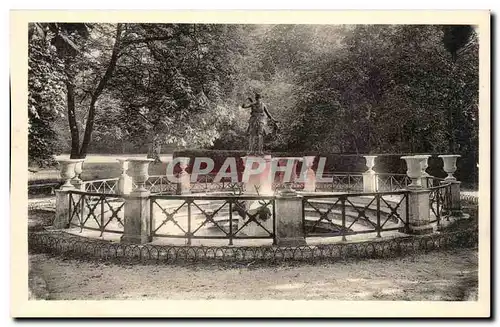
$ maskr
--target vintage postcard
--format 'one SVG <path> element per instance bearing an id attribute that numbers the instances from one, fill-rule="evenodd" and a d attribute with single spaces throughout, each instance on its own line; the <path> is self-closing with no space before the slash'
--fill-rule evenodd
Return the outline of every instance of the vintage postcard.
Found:
<path id="1" fill-rule="evenodd" d="M 11 263 L 12 317 L 489 317 L 491 313 L 490 237 L 490 12 L 486 11 L 11 11 L 11 55 L 12 169 Z"/>

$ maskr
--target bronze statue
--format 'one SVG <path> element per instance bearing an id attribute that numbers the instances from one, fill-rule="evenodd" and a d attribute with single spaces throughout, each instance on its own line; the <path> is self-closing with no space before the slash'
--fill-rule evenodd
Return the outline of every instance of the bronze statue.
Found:
<path id="1" fill-rule="evenodd" d="M 249 125 L 247 130 L 247 134 L 249 138 L 249 154 L 263 155 L 263 148 L 264 136 L 270 133 L 269 127 L 267 123 L 267 117 L 271 121 L 275 129 L 277 129 L 277 121 L 272 117 L 267 109 L 267 107 L 261 100 L 260 94 L 255 94 L 255 101 L 248 97 L 250 104 L 243 104 L 241 108 L 251 108 L 251 116 L 249 120 Z"/>

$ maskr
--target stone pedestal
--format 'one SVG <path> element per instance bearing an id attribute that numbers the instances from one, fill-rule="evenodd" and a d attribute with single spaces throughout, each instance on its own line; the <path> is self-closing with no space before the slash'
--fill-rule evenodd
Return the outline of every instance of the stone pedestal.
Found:
<path id="1" fill-rule="evenodd" d="M 450 202 L 449 200 L 450 207 L 446 208 L 449 213 L 450 217 L 462 219 L 465 218 L 469 218 L 469 215 L 463 213 L 461 206 L 460 195 L 460 188 L 461 182 L 457 181 L 451 181 L 450 184 Z M 443 182 L 446 183 L 448 182 Z"/>
<path id="2" fill-rule="evenodd" d="M 377 192 L 377 174 L 373 171 L 369 172 L 362 173 L 363 177 L 363 192 L 368 193 L 373 193 Z"/>
<path id="3" fill-rule="evenodd" d="M 312 169 L 315 157 L 316 156 L 305 156 L 303 160 L 303 164 L 301 174 L 301 179 L 302 177 L 304 183 L 304 187 L 303 191 L 306 192 L 315 192 L 316 190 L 316 175 L 313 169 Z"/>
<path id="4" fill-rule="evenodd" d="M 118 180 L 117 184 L 117 193 L 121 195 L 127 195 L 131 192 L 133 187 L 131 178 L 126 173 L 128 169 L 128 163 L 127 159 L 117 159 L 117 160 L 120 164 L 122 172 Z"/>
<path id="5" fill-rule="evenodd" d="M 150 204 L 149 200 L 150 192 L 138 192 L 134 191 L 129 196 L 125 197 L 124 212 L 124 233 L 121 238 L 122 243 L 144 244 L 152 241 L 151 230 L 155 227 L 149 225 L 151 224 L 150 217 Z"/>
<path id="6" fill-rule="evenodd" d="M 148 166 L 154 160 L 150 159 L 134 159 L 128 159 L 129 165 L 128 173 L 131 177 L 136 186 L 128 196 L 124 196 L 125 201 L 124 208 L 124 233 L 121 238 L 121 243 L 129 243 L 142 244 L 152 241 L 151 233 L 152 227 L 150 217 L 150 204 L 149 200 L 150 192 L 145 188 L 145 184 L 149 177 L 148 172 Z"/>
<path id="7" fill-rule="evenodd" d="M 184 194 L 190 194 L 191 192 L 191 183 L 190 179 L 191 177 L 189 173 L 185 170 L 187 169 L 189 164 L 190 158 L 186 157 L 181 157 L 183 158 L 177 158 L 178 161 L 179 159 L 179 164 L 181 171 L 178 176 L 177 179 L 178 180 L 177 185 L 177 194 L 181 195 Z"/>
<path id="8" fill-rule="evenodd" d="M 276 245 L 281 246 L 301 246 L 306 245 L 302 216 L 302 197 L 297 195 L 282 195 L 276 197 L 275 207 L 276 217 Z"/>
<path id="9" fill-rule="evenodd" d="M 53 227 L 57 229 L 61 229 L 68 228 L 69 224 L 69 205 L 70 201 L 69 196 L 69 192 L 66 190 L 55 190 L 56 208 L 55 214 L 55 218 L 53 222 Z"/>
<path id="10" fill-rule="evenodd" d="M 408 233 L 420 235 L 421 234 L 428 234 L 433 232 L 433 228 L 430 222 L 430 200 L 429 202 L 430 191 L 425 189 L 412 189 L 408 195 L 409 211 L 408 209 L 409 216 L 409 220 Z M 402 207 L 402 212 L 406 214 L 406 201 L 404 201 Z"/>
<path id="11" fill-rule="evenodd" d="M 83 191 L 85 191 L 85 182 L 79 179 L 74 179 L 73 181 L 72 179 L 72 184 L 76 190 Z"/>
<path id="12" fill-rule="evenodd" d="M 253 156 L 243 157 L 244 165 L 244 170 L 242 179 L 245 185 L 245 194 L 254 195 L 258 194 L 261 195 L 273 195 L 272 184 L 272 159 L 270 155 L 266 155 L 262 157 L 257 157 Z"/>
<path id="13" fill-rule="evenodd" d="M 377 192 L 378 187 L 377 178 L 376 172 L 372 169 L 375 165 L 375 159 L 377 156 L 366 155 L 364 157 L 366 161 L 366 165 L 368 169 L 367 171 L 363 173 L 363 192 L 368 193 L 372 193 Z"/>

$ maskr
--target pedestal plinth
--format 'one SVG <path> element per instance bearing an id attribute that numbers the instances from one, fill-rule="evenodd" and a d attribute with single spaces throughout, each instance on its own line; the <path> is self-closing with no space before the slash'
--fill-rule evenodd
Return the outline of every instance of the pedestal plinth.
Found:
<path id="1" fill-rule="evenodd" d="M 264 156 L 251 156 L 243 157 L 244 169 L 242 180 L 245 185 L 245 194 L 252 195 L 273 195 L 272 184 L 273 177 L 272 174 L 272 158 L 269 154 Z"/>

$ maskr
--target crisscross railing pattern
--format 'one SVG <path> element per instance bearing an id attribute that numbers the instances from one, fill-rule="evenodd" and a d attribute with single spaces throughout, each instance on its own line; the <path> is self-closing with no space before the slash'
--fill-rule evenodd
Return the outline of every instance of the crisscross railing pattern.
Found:
<path id="1" fill-rule="evenodd" d="M 79 227 L 81 232 L 85 229 L 100 231 L 100 237 L 104 232 L 123 233 L 123 227 L 124 201 L 118 196 L 111 194 L 100 194 L 77 191 L 69 191 L 69 225 L 75 227 Z"/>
<path id="2" fill-rule="evenodd" d="M 150 236 L 178 238 L 185 239 L 188 245 L 194 239 L 227 239 L 232 246 L 234 239 L 271 239 L 276 242 L 275 204 L 276 198 L 272 196 L 250 196 L 242 193 L 244 185 L 240 182 L 232 183 L 229 178 L 215 183 L 213 174 L 200 177 L 199 190 L 207 192 L 214 191 L 233 191 L 201 195 L 173 195 L 178 186 L 166 176 L 151 176 L 146 183 L 146 188 L 150 191 L 149 202 Z M 310 237 L 347 236 L 357 234 L 374 233 L 380 238 L 381 232 L 392 231 L 408 231 L 409 190 L 390 191 L 371 193 L 355 192 L 363 186 L 363 175 L 338 174 L 332 176 L 334 181 L 325 186 L 328 191 L 342 190 L 344 192 L 302 195 L 302 216 L 305 236 Z M 123 233 L 124 225 L 124 198 L 116 194 L 118 179 L 110 179 L 85 182 L 85 189 L 92 189 L 93 192 L 73 190 L 69 192 L 69 226 L 80 227 L 80 232 L 86 229 L 99 231 L 101 236 L 104 232 Z M 451 184 L 442 179 L 430 177 L 428 183 L 429 200 L 431 219 L 430 223 L 440 224 L 441 219 L 451 213 Z M 379 188 L 406 188 L 409 181 L 405 175 L 380 175 L 387 179 L 379 180 Z M 298 189 L 304 184 L 297 182 L 291 184 L 291 188 Z"/>
<path id="3" fill-rule="evenodd" d="M 216 174 L 207 174 L 205 175 L 200 175 L 195 182 L 191 182 L 190 187 L 191 193 L 199 193 L 215 191 L 230 191 L 239 192 L 244 190 L 244 183 L 240 181 L 234 182 L 229 178 L 222 178 L 217 183 L 215 180 Z"/>
<path id="4" fill-rule="evenodd" d="M 341 174 L 324 174 L 323 178 L 332 178 L 331 182 L 316 182 L 316 191 L 357 191 L 363 191 L 363 178 L 362 174 L 358 173 L 343 173 Z"/>
<path id="5" fill-rule="evenodd" d="M 118 183 L 118 178 L 115 178 L 111 179 L 105 179 L 89 181 L 86 181 L 83 183 L 85 192 L 94 193 L 105 193 L 112 194 L 117 193 Z"/>
<path id="6" fill-rule="evenodd" d="M 303 190 L 304 188 L 304 182 L 293 181 L 291 182 L 274 182 L 272 185 L 273 190 L 282 190 L 288 188 L 288 187 L 294 190 Z"/>
<path id="7" fill-rule="evenodd" d="M 379 173 L 377 176 L 377 191 L 387 192 L 404 189 L 411 183 L 411 179 L 405 174 L 390 174 Z"/>
<path id="8" fill-rule="evenodd" d="M 451 207 L 451 184 L 447 183 L 443 183 L 438 186 L 431 187 L 429 197 L 431 213 L 431 222 L 437 222 L 439 227 L 441 220 L 445 215 L 449 221 L 449 215 Z"/>
<path id="9" fill-rule="evenodd" d="M 193 193 L 205 192 L 213 188 L 212 184 L 214 180 L 215 176 L 215 175 L 211 174 L 208 174 L 204 175 L 198 176 L 197 180 L 193 182 L 192 180 L 190 186 L 190 191 Z"/>
<path id="10" fill-rule="evenodd" d="M 192 239 L 228 239 L 231 246 L 234 239 L 259 239 L 266 238 L 275 239 L 275 201 L 273 197 L 251 196 L 229 196 L 151 196 L 150 203 L 151 235 L 158 237 L 184 238 L 187 244 L 191 244 Z M 159 225 L 155 226 L 156 221 L 161 221 Z"/>
<path id="11" fill-rule="evenodd" d="M 177 190 L 177 183 L 173 183 L 171 178 L 168 176 L 150 176 L 145 184 L 145 188 L 154 194 L 175 194 Z"/>
<path id="12" fill-rule="evenodd" d="M 408 199 L 408 191 L 395 192 L 350 194 L 328 195 L 309 195 L 303 197 L 303 223 L 305 236 L 341 236 L 345 240 L 347 235 L 367 233 L 375 233 L 379 238 L 382 231 L 407 230 L 408 226 L 408 214 L 403 212 L 403 205 Z M 326 232 L 317 233 L 317 227 L 329 230 Z M 408 208 L 407 202 L 405 207 Z"/>

